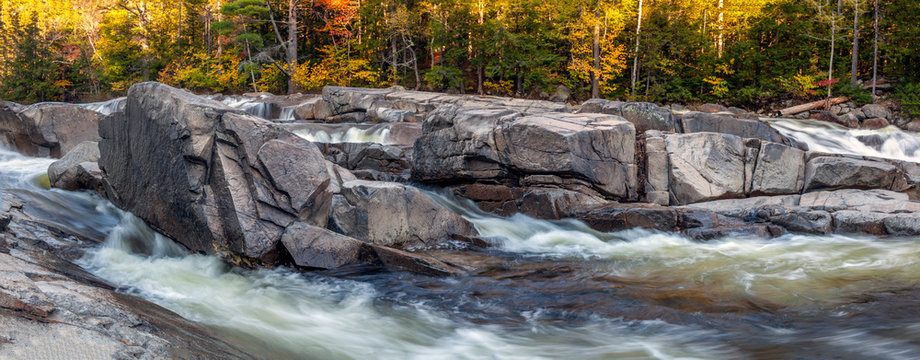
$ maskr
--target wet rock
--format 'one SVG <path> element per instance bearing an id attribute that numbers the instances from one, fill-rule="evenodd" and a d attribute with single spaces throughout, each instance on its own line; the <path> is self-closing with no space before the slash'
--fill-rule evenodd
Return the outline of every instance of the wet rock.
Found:
<path id="1" fill-rule="evenodd" d="M 897 174 L 897 167 L 884 162 L 864 160 L 846 157 L 828 156 L 817 156 L 810 159 L 805 166 L 805 190 L 824 189 L 857 188 L 868 189 L 879 188 L 886 189 L 890 188 Z"/>
<path id="2" fill-rule="evenodd" d="M 531 175 L 553 174 L 546 177 L 532 177 L 529 185 L 538 186 L 543 181 L 550 181 L 544 185 L 554 185 L 560 179 L 577 180 L 566 188 L 574 191 L 578 186 L 606 196 L 621 199 L 636 199 L 635 132 L 632 124 L 617 116 L 597 114 L 550 114 L 523 116 L 513 111 L 498 109 L 441 107 L 424 122 L 422 135 L 416 142 L 414 149 L 412 175 L 416 181 L 432 183 L 521 181 Z"/>
<path id="3" fill-rule="evenodd" d="M 678 120 L 669 110 L 650 103 L 634 102 L 626 102 L 612 101 L 600 99 L 590 99 L 583 104 L 579 113 L 600 113 L 620 116 L 632 123 L 639 134 L 649 130 L 655 130 L 673 132 L 681 132 L 680 124 Z"/>
<path id="4" fill-rule="evenodd" d="M 873 118 L 867 120 L 862 123 L 860 127 L 866 129 L 879 129 L 884 128 L 890 125 L 886 119 L 882 118 Z"/>
<path id="5" fill-rule="evenodd" d="M 0 232 L 5 231 L 8 227 L 12 219 L 11 215 L 7 213 L 4 213 L 0 212 Z"/>
<path id="6" fill-rule="evenodd" d="M 527 190 L 521 199 L 520 212 L 541 219 L 554 219 L 552 220 L 567 218 L 574 209 L 596 206 L 607 202 L 600 198 L 573 191 L 555 188 L 533 188 Z"/>
<path id="7" fill-rule="evenodd" d="M 332 232 L 325 229 L 298 222 L 288 227 L 282 237 L 281 242 L 292 257 L 296 265 L 303 267 L 314 268 L 331 269 L 348 265 L 372 263 L 372 256 L 365 247 L 363 242 L 353 238 Z"/>
<path id="8" fill-rule="evenodd" d="M 642 228 L 663 231 L 680 231 L 678 210 L 671 208 L 647 204 L 610 204 L 592 209 L 575 211 L 572 215 L 597 231 L 612 232 L 635 228 Z"/>
<path id="9" fill-rule="evenodd" d="M 834 233 L 847 234 L 866 234 L 878 236 L 883 236 L 888 234 L 883 221 L 890 215 L 882 213 L 875 213 L 852 210 L 843 210 L 834 212 L 835 226 Z"/>
<path id="10" fill-rule="evenodd" d="M 867 119 L 881 118 L 882 119 L 890 119 L 891 113 L 885 106 L 877 104 L 867 104 L 861 108 L 862 113 L 864 114 Z"/>
<path id="11" fill-rule="evenodd" d="M 370 129 L 374 129 L 378 127 L 388 130 L 387 137 L 387 145 L 395 145 L 411 147 L 413 146 L 416 139 L 422 135 L 422 128 L 421 124 L 415 123 L 394 123 L 396 124 L 376 125 Z"/>
<path id="12" fill-rule="evenodd" d="M 0 138 L 4 138 L 0 143 L 5 143 L 21 153 L 31 156 L 48 156 L 58 158 L 70 151 L 75 146 L 84 141 L 99 141 L 98 129 L 99 120 L 104 116 L 97 112 L 89 110 L 77 105 L 58 103 L 37 103 L 24 108 L 17 113 L 12 111 L 11 107 L 0 108 Z"/>
<path id="13" fill-rule="evenodd" d="M 744 196 L 746 148 L 741 138 L 732 135 L 711 133 L 697 133 L 693 134 L 665 135 L 666 149 L 668 154 L 670 179 L 669 188 L 674 200 L 680 205 L 725 198 Z"/>
<path id="14" fill-rule="evenodd" d="M 473 226 L 459 215 L 437 204 L 417 189 L 403 184 L 357 180 L 343 184 L 341 196 L 337 196 L 332 208 L 330 222 L 333 229 L 345 235 L 376 245 L 402 248 L 437 245 L 452 239 L 454 235 L 471 236 L 475 234 Z"/>
<path id="15" fill-rule="evenodd" d="M 102 172 L 97 163 L 100 156 L 98 145 L 96 142 L 83 142 L 75 147 L 63 157 L 49 166 L 48 173 L 51 186 L 56 188 L 73 191 L 86 189 L 102 192 Z"/>
<path id="16" fill-rule="evenodd" d="M 909 123 L 904 128 L 908 131 L 916 132 L 920 132 L 920 119 L 916 120 L 914 120 Z"/>
<path id="17" fill-rule="evenodd" d="M 804 183 L 805 151 L 771 142 L 762 142 L 753 175 L 751 193 L 775 195 L 801 193 Z"/>
<path id="18" fill-rule="evenodd" d="M 819 210 L 811 211 L 807 210 L 801 211 L 796 209 L 782 208 L 777 208 L 767 217 L 771 223 L 782 227 L 788 231 L 797 233 L 820 234 L 828 234 L 832 232 L 833 228 L 833 218 L 829 212 Z"/>
<path id="19" fill-rule="evenodd" d="M 751 138 L 788 145 L 792 143 L 787 138 L 767 124 L 757 120 L 749 120 L 726 116 L 717 115 L 698 112 L 693 112 L 682 115 L 681 120 L 683 132 L 687 133 L 710 132 L 729 134 L 744 138 Z"/>
<path id="20" fill-rule="evenodd" d="M 262 119 L 235 111 L 219 103 L 159 83 L 143 83 L 132 86 L 128 93 L 126 113 L 119 117 L 106 118 L 100 125 L 101 136 L 99 164 L 105 174 L 104 183 L 107 197 L 120 208 L 130 211 L 166 235 L 196 251 L 224 254 L 228 252 L 272 264 L 279 262 L 277 249 L 285 227 L 297 221 L 319 226 L 326 226 L 332 193 L 325 160 L 315 145 Z"/>
<path id="21" fill-rule="evenodd" d="M 367 170 L 379 173 L 391 174 L 397 177 L 408 177 L 412 156 L 412 148 L 402 146 L 393 146 L 371 143 L 336 143 L 334 144 L 317 144 L 321 152 L 325 155 L 326 159 L 349 170 L 356 171 Z"/>
<path id="22" fill-rule="evenodd" d="M 22 358 L 120 358 L 127 356 L 145 359 L 168 358 L 208 358 L 251 359 L 251 355 L 217 337 L 209 330 L 157 305 L 133 296 L 116 292 L 114 288 L 66 259 L 68 254 L 94 244 L 76 240 L 78 234 L 50 225 L 48 218 L 33 218 L 20 211 L 13 211 L 17 220 L 8 233 L 0 233 L 0 339 L 1 357 Z"/>
<path id="23" fill-rule="evenodd" d="M 770 238 L 779 236 L 783 234 L 784 230 L 780 227 L 763 224 L 740 224 L 708 228 L 697 228 L 685 230 L 684 234 L 696 240 L 703 241 L 725 238 L 752 237 L 757 238 Z"/>

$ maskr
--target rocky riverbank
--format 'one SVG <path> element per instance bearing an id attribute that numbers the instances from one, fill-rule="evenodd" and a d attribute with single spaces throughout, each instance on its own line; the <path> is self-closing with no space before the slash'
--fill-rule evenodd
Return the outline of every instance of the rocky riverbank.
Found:
<path id="1" fill-rule="evenodd" d="M 137 215 L 154 228 L 195 251 L 218 254 L 235 263 L 250 266 L 273 266 L 289 262 L 307 268 L 329 268 L 352 264 L 378 264 L 441 275 L 465 273 L 462 263 L 450 265 L 424 254 L 425 249 L 483 243 L 467 220 L 427 198 L 410 184 L 436 186 L 475 202 L 481 210 L 506 216 L 521 213 L 544 219 L 576 218 L 602 232 L 638 227 L 682 232 L 700 240 L 732 235 L 777 236 L 787 232 L 916 235 L 920 233 L 915 200 L 920 196 L 920 168 L 915 162 L 810 151 L 808 145 L 787 137 L 754 115 L 720 108 L 716 112 L 676 111 L 652 104 L 591 100 L 577 108 L 546 101 L 427 93 L 397 89 L 325 88 L 322 97 L 261 95 L 248 102 L 226 97 L 201 97 L 160 84 L 146 83 L 133 86 L 124 102 L 106 115 L 85 116 L 78 106 L 59 104 L 4 109 L 4 139 L 21 150 L 55 155 L 74 148 L 49 169 L 52 184 L 63 189 L 94 189 L 118 206 Z M 371 128 L 344 127 L 392 138 L 384 143 L 333 143 L 329 134 L 342 121 L 378 123 Z M 86 124 L 98 124 L 98 133 L 86 130 Z M 50 121 L 67 125 L 41 127 Z"/>

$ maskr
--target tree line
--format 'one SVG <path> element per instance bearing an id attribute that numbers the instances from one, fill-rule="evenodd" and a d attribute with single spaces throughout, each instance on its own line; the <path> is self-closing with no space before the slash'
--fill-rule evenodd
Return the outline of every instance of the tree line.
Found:
<path id="1" fill-rule="evenodd" d="M 326 84 L 379 87 L 398 85 L 413 89 L 539 98 L 549 96 L 565 85 L 576 99 L 595 97 L 641 100 L 663 103 L 720 102 L 728 105 L 757 106 L 782 98 L 817 99 L 834 94 L 872 101 L 868 88 L 875 74 L 909 90 L 920 80 L 920 2 L 899 0 L 413 0 L 0 0 L 0 97 L 19 102 L 96 100 L 122 95 L 132 83 L 154 80 L 199 92 L 220 93 L 264 92 L 285 93 L 316 91 Z"/>

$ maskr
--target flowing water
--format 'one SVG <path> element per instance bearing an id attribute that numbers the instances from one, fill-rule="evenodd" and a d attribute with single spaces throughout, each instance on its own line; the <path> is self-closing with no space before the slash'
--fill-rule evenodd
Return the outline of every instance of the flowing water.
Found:
<path id="1" fill-rule="evenodd" d="M 763 119 L 786 136 L 809 145 L 809 150 L 837 154 L 845 154 L 876 157 L 914 162 L 920 162 L 920 134 L 902 130 L 894 126 L 890 126 L 879 130 L 857 129 L 850 129 L 837 124 L 816 120 L 778 119 Z"/>
<path id="2" fill-rule="evenodd" d="M 390 132 L 390 128 L 378 126 L 370 127 L 365 127 L 358 124 L 347 124 L 336 126 L 304 124 L 292 129 L 293 133 L 312 142 L 323 143 L 356 143 L 367 142 L 388 145 L 395 144 L 389 139 Z"/>
<path id="3" fill-rule="evenodd" d="M 464 278 L 434 278 L 367 267 L 301 273 L 285 268 L 252 271 L 232 267 L 211 256 L 194 254 L 148 228 L 142 221 L 92 194 L 46 189 L 42 175 L 51 161 L 0 150 L 0 188 L 24 200 L 25 211 L 105 240 L 78 263 L 127 292 L 147 299 L 212 328 L 254 354 L 265 358 L 502 359 L 546 359 L 835 358 L 914 358 L 920 351 L 920 239 L 789 235 L 778 239 L 732 238 L 700 243 L 676 234 L 634 230 L 615 233 L 597 233 L 578 221 L 543 221 L 519 215 L 507 219 L 484 214 L 466 202 L 426 189 L 428 195 L 469 219 L 493 246 L 487 249 L 433 250 L 436 255 L 458 262 L 476 264 L 477 271 Z"/>

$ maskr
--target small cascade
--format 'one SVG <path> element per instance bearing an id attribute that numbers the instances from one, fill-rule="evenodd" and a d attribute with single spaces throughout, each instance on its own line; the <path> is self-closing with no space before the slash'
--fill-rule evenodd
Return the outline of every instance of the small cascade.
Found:
<path id="1" fill-rule="evenodd" d="M 363 142 L 389 145 L 393 144 L 389 141 L 390 128 L 386 127 L 375 127 L 368 128 L 350 127 L 346 129 L 325 130 L 307 129 L 294 130 L 295 134 L 312 142 L 325 143 L 361 143 Z"/>
<path id="2" fill-rule="evenodd" d="M 920 134 L 912 132 L 904 131 L 896 127 L 892 126 L 877 130 L 859 129 L 851 129 L 832 123 L 816 120 L 778 119 L 763 119 L 786 136 L 808 145 L 809 150 L 837 154 L 844 154 L 900 160 L 920 163 Z"/>
<path id="3" fill-rule="evenodd" d="M 82 104 L 78 105 L 90 110 L 95 111 L 104 115 L 108 115 L 120 111 L 124 111 L 127 102 L 125 97 L 123 97 L 114 99 L 102 102 Z"/>

